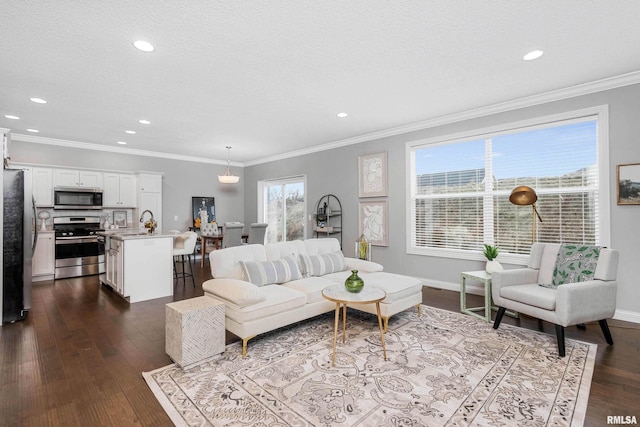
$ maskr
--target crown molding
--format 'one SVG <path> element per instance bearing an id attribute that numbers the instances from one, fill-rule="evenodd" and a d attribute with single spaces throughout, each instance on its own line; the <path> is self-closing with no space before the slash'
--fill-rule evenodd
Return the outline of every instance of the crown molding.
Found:
<path id="1" fill-rule="evenodd" d="M 265 163 L 342 147 L 421 130 L 504 112 L 547 103 L 617 88 L 640 83 L 640 71 L 638 71 L 573 86 L 487 106 L 426 120 L 380 131 L 349 138 L 264 158 L 254 161 L 245 162 L 245 166 L 251 166 Z"/>
<path id="2" fill-rule="evenodd" d="M 230 162 L 231 166 L 238 167 L 252 166 L 338 148 L 379 139 L 427 129 L 462 121 L 551 102 L 622 87 L 640 83 L 640 71 L 629 73 L 539 94 L 456 113 L 353 137 L 322 144 L 307 148 L 293 151 L 246 162 Z M 88 143 L 22 134 L 11 134 L 12 140 L 66 147 L 116 153 L 220 165 L 226 165 L 227 161 L 208 158 L 158 152 Z"/>
<path id="3" fill-rule="evenodd" d="M 12 140 L 26 142 L 64 147 L 116 153 L 121 154 L 134 155 L 167 159 L 221 165 L 227 165 L 227 161 L 201 157 L 187 156 L 183 155 L 119 147 L 114 147 L 101 144 L 97 144 L 74 141 L 36 136 L 24 134 L 11 134 Z M 241 163 L 232 161 L 230 166 L 241 167 L 245 166 Z"/>

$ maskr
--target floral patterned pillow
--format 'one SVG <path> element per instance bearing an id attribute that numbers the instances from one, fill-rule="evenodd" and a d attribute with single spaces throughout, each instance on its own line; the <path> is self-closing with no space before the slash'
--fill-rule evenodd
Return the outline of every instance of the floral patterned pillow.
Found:
<path id="1" fill-rule="evenodd" d="M 556 287 L 568 283 L 574 283 L 592 280 L 595 272 L 599 256 L 600 250 L 599 246 L 568 244 L 564 244 L 560 246 L 556 260 L 551 287 Z"/>

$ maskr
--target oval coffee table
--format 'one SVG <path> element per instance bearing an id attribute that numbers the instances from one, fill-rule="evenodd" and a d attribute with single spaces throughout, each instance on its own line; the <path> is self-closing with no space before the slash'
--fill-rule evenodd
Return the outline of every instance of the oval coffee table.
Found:
<path id="1" fill-rule="evenodd" d="M 331 366 L 334 367 L 336 348 L 340 309 L 342 305 L 343 309 L 343 343 L 346 343 L 346 318 L 347 304 L 362 304 L 375 303 L 377 312 L 381 341 L 383 350 L 384 360 L 387 360 L 382 320 L 380 310 L 380 303 L 386 296 L 385 291 L 377 288 L 365 286 L 361 292 L 357 293 L 348 292 L 343 285 L 333 285 L 323 289 L 322 294 L 325 299 L 336 302 L 332 361 Z"/>

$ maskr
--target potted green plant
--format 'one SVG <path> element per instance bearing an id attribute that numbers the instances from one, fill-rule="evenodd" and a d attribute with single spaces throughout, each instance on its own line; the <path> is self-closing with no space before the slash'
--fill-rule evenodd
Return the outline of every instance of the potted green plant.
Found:
<path id="1" fill-rule="evenodd" d="M 502 271 L 503 267 L 496 259 L 499 253 L 498 247 L 495 245 L 484 244 L 484 252 L 483 250 L 484 255 L 487 259 L 485 270 L 490 274 L 496 271 Z"/>

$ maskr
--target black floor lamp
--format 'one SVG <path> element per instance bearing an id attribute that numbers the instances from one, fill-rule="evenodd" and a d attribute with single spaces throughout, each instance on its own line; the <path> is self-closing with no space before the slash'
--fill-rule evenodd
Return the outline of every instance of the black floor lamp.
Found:
<path id="1" fill-rule="evenodd" d="M 509 201 L 513 204 L 522 206 L 526 206 L 531 205 L 534 213 L 532 220 L 532 243 L 534 243 L 536 239 L 536 215 L 540 222 L 543 222 L 536 208 L 535 203 L 538 197 L 534 189 L 530 187 L 526 186 L 519 186 L 513 189 L 509 197 Z"/>

